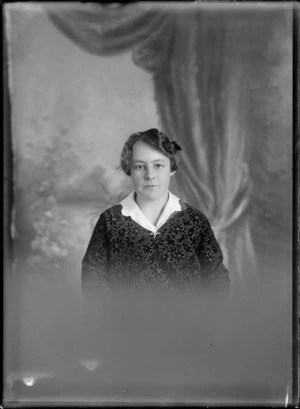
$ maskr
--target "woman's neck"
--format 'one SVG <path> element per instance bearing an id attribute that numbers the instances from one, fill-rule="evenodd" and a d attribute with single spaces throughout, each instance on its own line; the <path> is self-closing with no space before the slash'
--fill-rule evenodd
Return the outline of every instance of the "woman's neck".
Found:
<path id="1" fill-rule="evenodd" d="M 147 200 L 143 200 L 143 198 L 139 198 L 136 194 L 135 198 L 136 202 L 145 216 L 150 220 L 153 225 L 156 225 L 160 217 L 167 202 L 169 197 L 169 193 L 167 192 L 166 196 L 163 197 L 156 200 L 151 201 Z"/>

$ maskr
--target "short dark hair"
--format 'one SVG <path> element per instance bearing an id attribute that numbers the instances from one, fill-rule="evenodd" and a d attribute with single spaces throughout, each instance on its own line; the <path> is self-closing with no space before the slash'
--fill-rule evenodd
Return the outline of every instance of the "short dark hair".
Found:
<path id="1" fill-rule="evenodd" d="M 170 139 L 167 135 L 155 128 L 153 128 L 142 132 L 138 132 L 134 133 L 129 137 L 124 146 L 121 153 L 121 167 L 125 174 L 129 176 L 131 175 L 131 167 L 133 147 L 135 143 L 140 141 L 146 143 L 151 147 L 159 151 L 163 154 L 170 159 L 171 167 L 171 172 L 176 171 L 178 167 L 179 159 L 179 153 L 182 149 L 180 145 L 176 142 Z"/>

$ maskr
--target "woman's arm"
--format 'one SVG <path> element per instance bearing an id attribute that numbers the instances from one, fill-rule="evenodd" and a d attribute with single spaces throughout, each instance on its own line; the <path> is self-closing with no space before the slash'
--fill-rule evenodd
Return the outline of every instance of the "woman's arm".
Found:
<path id="1" fill-rule="evenodd" d="M 211 288 L 218 288 L 218 289 L 230 287 L 230 280 L 229 273 L 223 263 L 223 254 L 221 249 L 215 237 L 211 227 L 208 221 L 204 215 L 203 219 L 203 223 L 201 231 L 201 238 L 197 253 L 201 268 L 201 272 L 204 285 Z"/>
<path id="2" fill-rule="evenodd" d="M 82 292 L 85 293 L 96 290 L 100 288 L 102 289 L 108 287 L 108 243 L 106 227 L 104 214 L 101 214 L 96 224 L 82 262 L 81 283 Z"/>

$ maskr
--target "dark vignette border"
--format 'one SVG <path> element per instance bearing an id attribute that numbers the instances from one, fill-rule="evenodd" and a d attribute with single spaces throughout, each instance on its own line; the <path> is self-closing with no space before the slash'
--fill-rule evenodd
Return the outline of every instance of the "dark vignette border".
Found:
<path id="1" fill-rule="evenodd" d="M 3 105 L 2 114 L 2 122 L 3 126 L 2 131 L 3 138 L 2 139 L 3 165 L 3 174 L 2 178 L 3 184 L 2 209 L 3 243 L 2 257 L 3 273 L 1 276 L 2 300 L 2 307 L 1 343 L 1 359 L 2 367 L 0 379 L 1 379 L 1 385 L 3 385 L 4 371 L 4 314 L 4 298 L 5 294 L 4 283 L 5 281 L 4 276 L 11 273 L 8 269 L 9 264 L 9 259 L 12 260 L 11 247 L 11 243 L 9 231 L 10 217 L 10 211 L 12 203 L 11 199 L 10 180 L 12 172 L 11 156 L 11 147 L 9 146 L 11 142 L 10 111 L 8 77 L 8 54 L 5 27 L 5 12 L 3 4 L 1 8 L 2 26 L 2 93 L 3 97 L 2 101 Z M 1 387 L 1 402 L 3 402 L 3 386 Z"/>
<path id="2" fill-rule="evenodd" d="M 293 360 L 292 375 L 292 405 L 298 405 L 299 399 L 299 361 L 300 339 L 299 335 L 300 313 L 299 294 L 300 296 L 300 267 L 299 263 L 300 245 L 300 205 L 299 178 L 300 174 L 299 157 L 300 122 L 299 117 L 299 99 L 300 85 L 299 81 L 300 69 L 299 44 L 300 26 L 300 7 L 298 2 L 293 2 L 293 261 L 293 291 L 292 295 L 293 315 L 293 331 L 292 356 Z M 3 162 L 3 188 L 2 207 L 3 217 L 2 221 L 3 235 L 3 246 L 2 257 L 4 270 L 1 276 L 2 292 L 2 305 L 4 306 L 5 276 L 13 276 L 13 240 L 11 234 L 11 230 L 14 192 L 13 179 L 13 157 L 11 123 L 11 105 L 9 89 L 8 42 L 5 31 L 6 22 L 4 13 L 5 1 L 1 5 L 2 29 L 2 84 L 3 106 L 2 113 L 3 117 L 2 140 Z M 2 364 L 2 370 L 0 373 L 0 379 L 2 387 L 0 394 L 0 402 L 3 403 L 3 368 L 4 356 L 3 351 L 4 341 L 4 307 L 2 310 L 1 343 L 1 347 L 0 356 Z M 228 3 L 236 1 L 233 0 L 227 0 Z M 205 0 L 196 0 L 194 1 L 205 2 Z"/>
<path id="3" fill-rule="evenodd" d="M 2 403 L 4 399 L 4 349 L 5 341 L 4 332 L 9 324 L 10 329 L 14 329 L 18 321 L 14 322 L 13 315 L 8 317 L 6 311 L 5 299 L 14 297 L 15 295 L 11 290 L 11 280 L 7 280 L 8 277 L 14 279 L 13 262 L 14 258 L 13 249 L 13 239 L 11 233 L 11 228 L 13 220 L 14 192 L 13 163 L 12 128 L 11 127 L 11 102 L 9 84 L 9 59 L 8 46 L 9 40 L 7 34 L 7 20 L 5 4 L 1 4 L 2 40 L 2 102 L 3 106 L 2 111 L 2 138 L 3 166 L 2 170 L 3 174 L 2 179 L 3 183 L 2 200 L 2 228 L 3 238 L 2 261 L 3 271 L 1 275 L 2 293 L 2 312 L 1 316 L 2 320 L 1 331 L 1 349 L 0 353 L 2 368 L 0 374 L 1 386 L 0 398 Z M 10 348 L 14 346 L 16 341 L 15 337 L 13 337 Z M 15 296 L 15 302 L 17 301 Z"/>
<path id="4" fill-rule="evenodd" d="M 293 339 L 292 356 L 293 360 L 292 377 L 293 384 L 292 389 L 292 400 L 293 404 L 297 405 L 299 401 L 299 377 L 298 373 L 299 363 L 299 303 L 300 285 L 299 280 L 300 268 L 299 264 L 300 244 L 299 238 L 300 232 L 300 225 L 299 212 L 300 208 L 299 187 L 299 102 L 299 93 L 300 89 L 299 84 L 299 75 L 300 71 L 299 66 L 299 52 L 300 10 L 299 4 L 295 2 L 293 5 L 293 292 L 292 296 L 293 314 Z"/>

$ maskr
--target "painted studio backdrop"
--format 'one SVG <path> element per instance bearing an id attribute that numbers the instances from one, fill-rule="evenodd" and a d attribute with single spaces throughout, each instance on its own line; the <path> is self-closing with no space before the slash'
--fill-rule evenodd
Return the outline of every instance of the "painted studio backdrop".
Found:
<path id="1" fill-rule="evenodd" d="M 223 339 L 222 348 L 217 352 L 209 349 L 193 361 L 196 368 L 182 373 L 184 364 L 177 363 L 177 381 L 172 377 L 173 384 L 205 385 L 208 389 L 200 395 L 214 397 L 211 386 L 220 399 L 242 392 L 237 386 L 242 379 L 245 388 L 241 400 L 261 394 L 258 400 L 280 402 L 290 399 L 291 382 L 292 200 L 292 10 L 290 5 L 232 5 L 134 4 L 110 4 L 27 5 L 21 3 L 5 6 L 8 57 L 14 200 L 12 209 L 13 265 L 12 278 L 6 275 L 7 288 L 14 296 L 15 302 L 6 301 L 6 401 L 63 400 L 68 394 L 78 401 L 86 393 L 108 381 L 101 368 L 101 359 L 92 365 L 95 378 L 86 378 L 87 365 L 80 366 L 82 348 L 74 347 L 74 334 L 78 332 L 78 316 L 81 310 L 80 283 L 81 262 L 94 226 L 101 212 L 126 196 L 131 190 L 130 180 L 118 169 L 121 147 L 132 132 L 158 127 L 184 147 L 181 162 L 172 182 L 171 190 L 207 216 L 223 251 L 225 264 L 229 268 L 233 295 L 245 294 L 237 332 L 233 318 L 217 330 L 217 339 Z M 111 394 L 128 392 L 126 376 L 121 379 L 120 368 L 110 372 L 110 385 L 119 385 Z M 180 352 L 187 359 L 189 349 L 186 344 Z M 74 398 L 75 385 L 82 385 L 78 397 Z M 58 387 L 59 381 L 64 383 L 64 392 Z M 254 396 L 250 388 L 258 386 Z"/>

